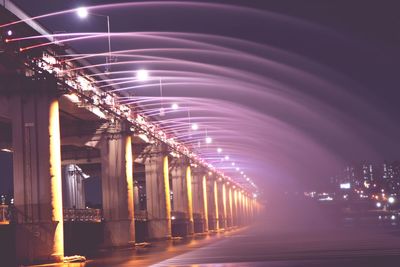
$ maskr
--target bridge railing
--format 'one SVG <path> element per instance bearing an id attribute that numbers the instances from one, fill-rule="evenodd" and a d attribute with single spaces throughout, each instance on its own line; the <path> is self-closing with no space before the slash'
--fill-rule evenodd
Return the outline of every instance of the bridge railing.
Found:
<path id="1" fill-rule="evenodd" d="M 102 221 L 102 214 L 101 209 L 69 209 L 63 208 L 63 213 L 64 221 L 75 222 L 94 222 L 98 223 Z"/>
<path id="2" fill-rule="evenodd" d="M 7 205 L 2 205 L 4 204 L 0 205 L 0 225 L 5 224 L 9 224 L 10 222 L 10 213 L 9 206 Z"/>
<path id="3" fill-rule="evenodd" d="M 134 220 L 135 219 L 137 221 L 147 221 L 147 211 L 145 210 L 135 210 Z"/>

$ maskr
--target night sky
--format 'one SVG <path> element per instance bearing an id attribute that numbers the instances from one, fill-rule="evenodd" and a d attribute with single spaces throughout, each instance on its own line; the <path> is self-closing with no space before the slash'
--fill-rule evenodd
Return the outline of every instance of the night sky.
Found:
<path id="1" fill-rule="evenodd" d="M 229 11 L 209 8 L 169 6 L 145 8 L 114 8 L 100 9 L 95 12 L 111 15 L 112 32 L 177 32 L 210 34 L 254 42 L 279 51 L 275 55 L 260 49 L 249 50 L 249 46 L 240 47 L 223 41 L 223 46 L 236 49 L 279 64 L 283 64 L 301 72 L 297 77 L 290 69 L 261 68 L 252 63 L 226 60 L 222 63 L 216 58 L 205 57 L 199 61 L 228 66 L 234 65 L 235 69 L 256 73 L 267 81 L 270 77 L 278 87 L 272 94 L 279 100 L 274 102 L 266 95 L 267 91 L 258 92 L 262 97 L 241 92 L 227 91 L 211 92 L 199 87 L 196 92 L 184 92 L 178 87 L 170 89 L 171 96 L 202 97 L 238 106 L 238 120 L 232 123 L 239 125 L 229 130 L 240 132 L 240 125 L 252 129 L 243 130 L 249 138 L 222 137 L 221 131 L 214 134 L 231 150 L 246 171 L 263 190 L 285 186 L 311 185 L 339 171 L 344 164 L 355 161 L 368 160 L 378 163 L 383 161 L 400 159 L 399 151 L 400 81 L 400 30 L 399 1 L 342 0 L 338 1 L 318 0 L 246 0 L 207 1 L 211 3 L 223 3 L 253 9 Z M 33 16 L 83 6 L 116 3 L 116 1 L 14 0 L 20 7 Z M 104 31 L 106 26 L 104 20 L 94 19 L 83 22 L 70 14 L 40 20 L 50 31 L 83 32 Z M 105 43 L 101 41 L 71 44 L 73 48 L 84 53 L 106 51 Z M 113 45 L 114 50 L 125 49 L 129 46 L 143 47 L 147 44 L 114 38 Z M 210 113 L 198 111 L 198 116 L 216 116 Z M 308 77 L 305 73 L 321 78 L 322 82 Z M 269 126 L 271 117 L 277 122 L 277 126 Z M 228 114 L 221 109 L 221 117 L 225 118 Z M 150 89 L 147 95 L 157 95 Z M 285 99 L 291 100 L 287 105 L 283 104 Z M 238 144 L 237 150 L 233 148 L 232 143 Z M 190 55 L 184 55 L 184 59 L 190 59 Z M 257 141 L 261 145 L 257 152 Z M 247 117 L 249 124 L 243 124 Z M 264 11 L 259 14 L 253 10 Z"/>

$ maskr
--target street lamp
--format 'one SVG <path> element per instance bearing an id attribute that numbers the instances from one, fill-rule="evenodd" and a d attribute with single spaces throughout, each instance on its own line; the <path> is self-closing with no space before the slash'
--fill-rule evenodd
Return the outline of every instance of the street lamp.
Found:
<path id="1" fill-rule="evenodd" d="M 211 144 L 212 142 L 212 138 L 207 136 L 205 140 L 206 142 L 206 144 Z"/>
<path id="2" fill-rule="evenodd" d="M 88 15 L 89 14 L 88 10 L 84 7 L 78 7 L 76 11 L 78 16 L 83 19 L 84 17 L 85 19 Z"/>
<path id="3" fill-rule="evenodd" d="M 198 124 L 194 123 L 191 125 L 191 129 L 195 131 L 199 129 L 199 128 Z"/>
<path id="4" fill-rule="evenodd" d="M 218 148 L 217 151 L 218 153 L 222 153 L 222 148 Z"/>
<path id="5" fill-rule="evenodd" d="M 143 82 L 143 81 L 147 81 L 149 79 L 149 75 L 148 71 L 144 69 L 141 69 L 136 72 L 136 76 L 137 80 Z"/>
<path id="6" fill-rule="evenodd" d="M 177 110 L 179 107 L 180 106 L 176 103 L 173 103 L 171 106 L 171 107 L 173 110 Z"/>
<path id="7" fill-rule="evenodd" d="M 107 15 L 105 15 L 94 13 L 89 12 L 87 8 L 85 7 L 80 7 L 76 9 L 76 11 L 77 15 L 82 19 L 86 19 L 89 15 L 106 18 L 107 20 L 108 41 L 108 52 L 109 54 L 107 58 L 106 56 L 106 62 L 107 66 L 106 68 L 106 72 L 109 72 L 110 70 L 110 64 L 112 60 L 111 47 L 111 43 L 110 24 L 110 17 Z"/>

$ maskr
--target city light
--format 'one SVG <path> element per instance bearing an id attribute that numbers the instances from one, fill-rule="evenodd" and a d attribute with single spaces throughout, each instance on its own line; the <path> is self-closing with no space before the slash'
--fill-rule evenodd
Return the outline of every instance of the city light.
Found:
<path id="1" fill-rule="evenodd" d="M 388 200 L 389 203 L 391 204 L 395 203 L 395 198 L 393 197 L 389 197 Z"/>
<path id="2" fill-rule="evenodd" d="M 383 205 L 379 202 L 377 202 L 376 205 L 377 208 L 381 208 L 382 206 Z"/>
<path id="3" fill-rule="evenodd" d="M 8 30 L 7 32 L 7 36 L 12 36 L 13 34 L 12 30 Z"/>
<path id="4" fill-rule="evenodd" d="M 229 156 L 225 156 L 224 158 L 225 160 L 229 160 L 230 157 Z"/>
<path id="5" fill-rule="evenodd" d="M 89 13 L 88 14 L 88 10 L 84 7 L 80 7 L 78 8 L 77 8 L 76 12 L 79 17 L 82 18 L 82 19 L 87 17 Z"/>
<path id="6" fill-rule="evenodd" d="M 222 148 L 218 148 L 217 151 L 218 153 L 222 153 Z"/>
<path id="7" fill-rule="evenodd" d="M 194 123 L 192 123 L 191 128 L 194 132 L 195 131 L 199 129 L 199 128 L 198 124 Z"/>
<path id="8" fill-rule="evenodd" d="M 147 81 L 149 78 L 149 74 L 147 70 L 143 69 L 139 70 L 136 73 L 136 77 L 138 81 Z"/>
<path id="9" fill-rule="evenodd" d="M 233 162 L 230 164 L 233 166 L 235 166 L 235 163 Z"/>
<path id="10" fill-rule="evenodd" d="M 173 110 L 177 110 L 179 107 L 180 106 L 176 103 L 173 103 L 171 106 L 171 107 Z"/>
<path id="11" fill-rule="evenodd" d="M 205 141 L 207 145 L 208 144 L 211 144 L 212 142 L 212 138 L 210 137 L 206 137 Z"/>

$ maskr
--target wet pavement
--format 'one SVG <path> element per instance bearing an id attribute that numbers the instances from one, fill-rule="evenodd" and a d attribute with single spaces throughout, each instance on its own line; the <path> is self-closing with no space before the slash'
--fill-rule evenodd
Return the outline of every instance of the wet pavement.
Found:
<path id="1" fill-rule="evenodd" d="M 134 250 L 119 251 L 104 254 L 83 264 L 70 264 L 65 266 L 185 266 L 267 266 L 271 267 L 330 266 L 360 267 L 377 266 L 400 266 L 400 227 L 396 225 L 381 225 L 377 221 L 366 224 L 350 223 L 348 217 L 345 224 L 338 224 L 329 213 L 318 210 L 313 207 L 305 207 L 305 203 L 298 203 L 276 210 L 271 210 L 253 226 L 244 229 L 195 238 L 190 240 L 182 240 L 156 243 L 151 247 Z"/>

